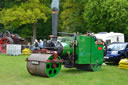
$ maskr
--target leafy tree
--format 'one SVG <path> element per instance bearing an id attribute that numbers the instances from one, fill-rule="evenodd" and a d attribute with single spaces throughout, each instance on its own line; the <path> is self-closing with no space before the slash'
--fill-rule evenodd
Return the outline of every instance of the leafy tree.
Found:
<path id="1" fill-rule="evenodd" d="M 128 34 L 128 27 L 127 22 L 128 24 L 128 17 L 127 19 L 128 13 L 128 1 L 126 0 L 60 0 L 59 20 L 58 30 L 60 31 L 71 32 L 79 32 L 84 33 L 89 30 L 95 32 L 107 31 L 108 32 L 112 31 L 117 32 L 121 32 L 127 34 Z M 32 32 L 32 28 L 38 29 L 37 32 L 38 38 L 47 38 L 48 35 L 51 34 L 52 27 L 50 7 L 51 3 L 52 0 L 0 0 L 1 1 L 0 6 L 0 29 L 4 27 L 3 26 L 8 29 L 11 28 L 14 32 L 18 32 L 22 36 L 27 37 L 31 37 L 33 33 L 37 31 Z"/>
<path id="2" fill-rule="evenodd" d="M 0 0 L 0 8 L 10 8 L 14 6 L 15 5 L 20 5 L 22 3 L 20 2 L 25 2 L 29 0 Z"/>
<path id="3" fill-rule="evenodd" d="M 87 26 L 86 27 L 90 29 L 90 30 L 95 32 L 106 31 L 111 32 L 109 31 L 122 32 L 126 31 L 127 27 L 128 29 L 128 17 L 127 19 L 128 13 L 128 1 L 126 0 L 88 0 L 87 4 L 85 6 L 84 16 L 83 17 L 87 24 Z"/>
<path id="4" fill-rule="evenodd" d="M 83 16 L 84 8 L 83 10 L 85 3 L 86 0 L 79 0 L 81 1 L 77 0 L 64 0 L 62 6 L 63 4 L 63 11 L 61 12 L 61 16 L 60 17 L 62 21 L 62 26 L 61 27 L 63 31 L 70 32 L 74 32 L 78 31 L 81 32 L 85 32 L 85 27 L 84 29 L 85 25 L 83 22 Z"/>
<path id="5" fill-rule="evenodd" d="M 33 24 L 33 41 L 36 37 L 36 27 L 37 29 L 36 25 L 39 19 L 43 19 L 44 22 L 46 22 L 49 14 L 50 14 L 50 9 L 48 7 L 41 3 L 40 2 L 39 0 L 29 0 L 26 2 L 20 4 L 22 5 L 11 7 L 13 8 L 7 8 L 9 9 L 4 8 L 1 12 L 0 10 L 0 16 L 1 14 L 0 19 L 0 23 L 2 23 L 5 27 L 6 28 L 18 28 L 18 27 L 23 25 L 26 24 Z"/>
<path id="6" fill-rule="evenodd" d="M 127 34 L 128 34 L 128 17 L 127 19 L 128 13 L 128 1 L 126 0 L 64 0 L 63 3 L 63 10 L 61 14 L 61 18 L 60 22 L 61 30 L 63 31 L 72 32 L 77 31 L 83 33 L 84 33 L 89 30 L 93 32 L 98 32 L 105 31 L 109 32 L 112 31 L 117 32 L 121 32 Z"/>

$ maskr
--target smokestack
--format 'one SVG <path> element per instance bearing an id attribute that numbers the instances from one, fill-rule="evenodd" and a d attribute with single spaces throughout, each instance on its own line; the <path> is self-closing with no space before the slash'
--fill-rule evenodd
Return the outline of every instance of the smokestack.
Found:
<path id="1" fill-rule="evenodd" d="M 52 0 L 51 8 L 52 10 L 52 32 L 53 38 L 52 39 L 53 41 L 57 41 L 57 30 L 58 20 L 59 6 L 59 0 Z"/>

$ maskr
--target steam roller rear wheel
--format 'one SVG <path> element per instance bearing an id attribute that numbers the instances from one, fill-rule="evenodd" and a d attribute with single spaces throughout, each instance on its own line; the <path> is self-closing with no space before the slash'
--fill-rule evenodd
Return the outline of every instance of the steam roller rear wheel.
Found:
<path id="1" fill-rule="evenodd" d="M 33 75 L 37 75 L 47 77 L 54 77 L 60 72 L 61 68 L 61 63 L 59 62 L 55 63 L 49 62 L 45 63 L 41 61 L 53 60 L 53 55 L 51 54 L 31 54 L 29 58 L 28 57 L 27 68 L 28 72 Z M 57 59 L 58 60 L 60 60 L 59 56 Z"/>
<path id="2" fill-rule="evenodd" d="M 90 64 L 89 66 L 89 70 L 92 71 L 99 71 L 101 67 L 101 64 Z"/>
<path id="3" fill-rule="evenodd" d="M 95 71 L 99 71 L 101 67 L 101 64 L 80 64 L 76 66 L 76 68 L 82 70 Z"/>
<path id="4" fill-rule="evenodd" d="M 11 37 L 3 37 L 2 39 L 1 37 L 0 46 L 0 50 L 2 53 L 6 53 L 6 45 L 9 44 L 13 44 L 14 42 Z"/>
<path id="5" fill-rule="evenodd" d="M 13 44 L 14 42 L 11 37 L 3 37 L 1 40 L 1 44 Z"/>

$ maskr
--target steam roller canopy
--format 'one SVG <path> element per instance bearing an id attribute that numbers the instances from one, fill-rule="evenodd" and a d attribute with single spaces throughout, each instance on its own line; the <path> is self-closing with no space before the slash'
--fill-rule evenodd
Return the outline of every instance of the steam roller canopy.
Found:
<path id="1" fill-rule="evenodd" d="M 46 62 L 44 61 L 49 61 L 54 59 L 53 56 L 53 54 L 31 54 L 27 61 L 27 69 L 29 73 L 33 75 L 37 75 L 47 77 L 54 77 L 60 72 L 61 68 L 61 63 L 59 62 L 54 63 L 52 62 Z M 57 60 L 60 60 L 59 56 L 58 58 L 57 56 Z"/>

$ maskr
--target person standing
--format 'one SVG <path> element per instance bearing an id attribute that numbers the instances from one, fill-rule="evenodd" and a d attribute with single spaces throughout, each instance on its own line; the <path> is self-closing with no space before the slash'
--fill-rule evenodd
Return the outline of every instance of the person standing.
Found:
<path id="1" fill-rule="evenodd" d="M 43 42 L 40 38 L 40 49 L 44 48 L 43 47 Z"/>
<path id="2" fill-rule="evenodd" d="M 35 39 L 34 46 L 34 50 L 39 50 L 39 43 L 37 39 Z"/>

